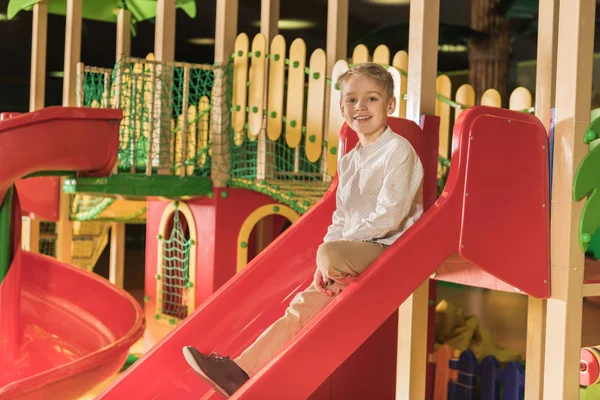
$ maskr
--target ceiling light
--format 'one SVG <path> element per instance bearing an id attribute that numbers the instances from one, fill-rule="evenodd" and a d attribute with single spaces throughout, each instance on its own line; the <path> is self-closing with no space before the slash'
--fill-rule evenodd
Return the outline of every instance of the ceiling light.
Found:
<path id="1" fill-rule="evenodd" d="M 438 45 L 438 51 L 444 53 L 460 53 L 467 52 L 469 48 L 465 45 L 460 44 L 458 45 L 448 44 L 444 44 L 442 45 Z"/>
<path id="2" fill-rule="evenodd" d="M 52 77 L 63 78 L 64 76 L 64 71 L 53 71 L 48 73 L 48 75 Z"/>
<path id="3" fill-rule="evenodd" d="M 278 22 L 278 29 L 283 30 L 292 30 L 307 29 L 315 27 L 317 23 L 313 21 L 304 20 L 290 19 L 280 19 Z M 260 27 L 260 21 L 256 21 L 251 24 L 255 27 Z"/>
<path id="4" fill-rule="evenodd" d="M 410 2 L 410 0 L 366 0 L 368 3 L 380 5 L 408 5 Z"/>
<path id="5" fill-rule="evenodd" d="M 215 44 L 215 39 L 213 38 L 191 38 L 187 40 L 190 44 L 199 45 L 209 46 Z"/>

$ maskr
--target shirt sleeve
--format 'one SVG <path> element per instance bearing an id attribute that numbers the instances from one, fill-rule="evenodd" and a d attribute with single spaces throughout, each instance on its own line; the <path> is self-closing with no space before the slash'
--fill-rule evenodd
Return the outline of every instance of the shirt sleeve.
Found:
<path id="1" fill-rule="evenodd" d="M 411 151 L 400 164 L 392 167 L 384 177 L 381 190 L 378 196 L 375 210 L 365 218 L 347 235 L 349 239 L 360 241 L 368 241 L 384 237 L 401 228 L 410 214 L 416 202 L 423 198 L 419 195 L 422 190 L 423 168 L 415 152 Z"/>
<path id="2" fill-rule="evenodd" d="M 340 191 L 340 186 L 338 183 L 338 187 L 336 190 L 336 209 L 333 214 L 332 220 L 332 224 L 328 227 L 328 231 L 323 240 L 325 242 L 329 242 L 338 241 L 343 238 L 343 230 L 345 222 L 345 218 L 343 210 L 341 208 L 342 203 Z"/>

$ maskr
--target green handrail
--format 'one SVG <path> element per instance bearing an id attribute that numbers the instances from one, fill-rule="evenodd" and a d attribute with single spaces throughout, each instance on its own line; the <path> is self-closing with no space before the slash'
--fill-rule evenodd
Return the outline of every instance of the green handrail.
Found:
<path id="1" fill-rule="evenodd" d="M 12 228 L 13 206 L 13 187 L 11 186 L 5 195 L 1 205 L 0 206 L 0 283 L 2 282 L 8 273 L 12 259 Z"/>

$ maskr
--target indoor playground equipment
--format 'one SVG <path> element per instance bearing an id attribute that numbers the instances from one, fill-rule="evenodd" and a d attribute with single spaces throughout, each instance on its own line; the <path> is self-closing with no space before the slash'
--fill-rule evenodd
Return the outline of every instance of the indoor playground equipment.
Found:
<path id="1" fill-rule="evenodd" d="M 118 160 L 110 176 L 99 178 L 74 177 L 65 181 L 64 192 L 84 199 L 94 207 L 110 200 L 147 201 L 147 239 L 145 313 L 149 325 L 144 338 L 150 351 L 100 396 L 120 399 L 135 391 L 140 398 L 217 398 L 178 356 L 184 344 L 235 356 L 283 311 L 291 297 L 312 280 L 312 257 L 325 232 L 334 204 L 336 160 L 357 141 L 337 115 L 335 78 L 347 68 L 346 54 L 348 1 L 329 0 L 328 48 L 311 53 L 309 61 L 302 40 L 292 42 L 289 51 L 277 30 L 276 0 L 262 0 L 261 34 L 251 39 L 237 32 L 237 0 L 217 1 L 214 64 L 202 65 L 174 61 L 175 0 L 157 0 L 155 56 L 136 59 L 123 50 L 113 71 L 78 64 L 81 12 L 79 1 L 67 1 L 67 36 L 65 78 L 68 105 L 122 108 Z M 351 396 L 419 399 L 433 395 L 433 369 L 429 299 L 438 280 L 529 295 L 527 365 L 524 390 L 531 399 L 576 398 L 582 372 L 594 369 L 593 359 L 580 364 L 581 298 L 599 294 L 598 281 L 584 281 L 583 252 L 574 228 L 579 209 L 573 198 L 573 172 L 587 150 L 582 135 L 589 120 L 592 30 L 595 3 L 591 0 L 576 0 L 558 10 L 558 0 L 546 0 L 540 10 L 535 116 L 531 115 L 531 98 L 513 103 L 512 111 L 484 106 L 473 107 L 475 94 L 465 88 L 463 100 L 450 101 L 444 77 L 436 81 L 437 39 L 439 0 L 411 0 L 410 51 L 391 60 L 383 47 L 367 58 L 386 64 L 396 80 L 400 102 L 390 124 L 414 143 L 428 171 L 425 189 L 428 213 L 362 276 L 236 394 L 234 398 L 347 398 Z M 435 183 L 440 155 L 443 168 L 451 167 L 446 185 L 440 185 L 437 201 Z M 450 108 L 456 109 L 450 160 L 449 123 Z M 351 325 L 353 329 L 341 338 L 333 333 Z M 550 190 L 552 194 L 552 237 L 550 233 Z M 121 9 L 118 21 L 126 21 L 127 10 Z M 118 38 L 125 38 L 123 24 L 118 25 Z M 360 306 L 366 302 L 380 306 L 367 309 Z M 353 57 L 365 57 L 363 47 Z M 550 249 L 552 253 L 552 280 L 550 276 Z"/>
<path id="2" fill-rule="evenodd" d="M 380 398 L 393 396 L 395 377 L 388 368 L 370 368 L 373 372 L 360 371 L 363 384 L 348 384 L 348 376 L 357 372 L 357 366 L 337 369 L 361 346 L 394 312 L 405 299 L 427 279 L 446 258 L 454 252 L 484 268 L 492 279 L 501 279 L 529 294 L 544 298 L 549 295 L 548 242 L 548 190 L 548 156 L 546 131 L 536 118 L 527 114 L 489 107 L 474 107 L 462 113 L 455 128 L 452 165 L 446 189 L 434 204 L 437 160 L 437 117 L 423 117 L 423 129 L 406 119 L 391 119 L 389 125 L 409 139 L 421 157 L 426 169 L 425 201 L 429 209 L 419 222 L 377 260 L 364 275 L 296 336 L 284 350 L 236 393 L 235 398 L 267 398 L 271 396 L 302 399 L 309 398 L 343 398 L 360 393 Z M 144 398 L 195 398 L 210 392 L 210 388 L 190 372 L 187 364 L 172 357 L 186 343 L 193 343 L 202 350 L 234 355 L 254 340 L 271 321 L 283 312 L 289 299 L 312 280 L 313 271 L 311 259 L 328 226 L 327 217 L 334 210 L 336 179 L 326 195 L 241 272 L 229 281 L 121 378 L 101 398 L 121 398 L 150 375 L 157 377 L 150 383 L 145 382 L 140 396 Z M 486 175 L 479 173 L 484 165 L 510 199 L 497 194 L 495 189 L 485 184 Z M 342 154 L 356 144 L 356 136 L 345 127 L 341 136 Z M 393 325 L 385 331 L 385 324 L 379 333 L 379 344 L 386 342 L 397 327 Z M 156 369 L 168 362 L 169 370 L 156 375 Z M 524 221 L 520 235 L 510 227 Z M 483 216 L 489 206 L 496 211 L 494 216 Z M 510 167 L 501 162 L 510 153 Z M 523 180 L 510 179 L 518 170 Z M 432 237 L 436 237 L 437 247 L 428 246 Z M 323 348 L 327 349 L 327 358 L 318 357 Z M 306 362 L 321 359 L 306 370 Z M 409 270 L 397 266 L 407 263 L 414 266 Z M 378 304 L 377 308 L 366 308 L 361 304 Z M 364 363 L 373 352 L 362 353 Z M 497 243 L 511 252 L 498 251 Z M 517 139 L 520 143 L 518 151 L 512 145 Z M 240 294 L 247 300 L 239 305 Z M 526 264 L 530 273 L 521 273 Z M 362 322 L 358 327 L 354 322 L 357 318 Z M 334 333 L 344 330 L 343 337 Z"/>
<path id="3" fill-rule="evenodd" d="M 24 245 L 33 251 L 49 255 L 91 271 L 108 243 L 109 231 L 111 236 L 110 281 L 122 287 L 123 279 L 125 234 L 125 224 L 145 223 L 146 202 L 80 195 L 70 196 L 63 193 L 64 178 L 44 177 L 16 183 L 21 188 L 25 227 Z M 24 10 L 33 12 L 31 89 L 30 112 L 42 108 L 44 104 L 47 28 L 48 14 L 65 16 L 68 8 L 64 0 L 36 0 L 30 1 L 10 0 L 8 4 L 7 17 L 11 19 Z M 131 38 L 135 33 L 137 23 L 157 17 L 157 8 L 154 2 L 127 0 L 128 1 L 77 2 L 71 6 L 78 9 L 82 17 L 90 20 L 116 23 L 119 32 L 116 49 L 116 59 L 129 53 Z M 77 30 L 82 28 L 76 21 L 67 25 L 65 61 L 67 70 L 71 64 L 73 73 L 79 56 Z M 177 0 L 175 7 L 182 10 L 192 19 L 196 16 L 196 1 Z M 74 80 L 65 83 L 65 93 L 62 105 L 75 106 Z M 36 214 L 30 210 L 29 204 L 35 204 Z"/>
<path id="4" fill-rule="evenodd" d="M 117 156 L 118 126 L 122 113 L 118 110 L 94 110 L 75 108 L 50 107 L 38 111 L 3 119 L 0 123 L 0 157 L 4 161 L 0 170 L 0 305 L 0 399 L 77 398 L 108 378 L 121 368 L 133 343 L 141 337 L 145 326 L 141 307 L 129 294 L 93 274 L 43 255 L 35 254 L 21 249 L 21 212 L 18 189 L 13 185 L 17 180 L 34 176 L 63 174 L 100 177 L 110 173 Z"/>

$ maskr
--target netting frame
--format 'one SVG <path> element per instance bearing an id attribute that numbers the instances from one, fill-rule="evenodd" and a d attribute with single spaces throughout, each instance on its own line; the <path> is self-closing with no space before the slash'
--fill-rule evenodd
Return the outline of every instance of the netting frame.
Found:
<path id="1" fill-rule="evenodd" d="M 172 232 L 166 232 L 170 222 L 177 211 L 186 219 L 189 232 L 189 257 L 188 280 L 191 284 L 187 289 L 187 317 L 195 310 L 196 304 L 196 282 L 197 260 L 197 225 L 193 213 L 190 208 L 185 202 L 177 201 L 173 201 L 168 204 L 161 217 L 158 228 L 157 246 L 156 283 L 156 306 L 155 319 L 160 322 L 167 324 L 171 326 L 179 324 L 184 320 L 166 313 L 163 306 L 164 292 L 162 281 L 164 274 L 164 270 L 163 266 L 165 261 L 164 254 L 165 238 L 169 237 Z"/>

